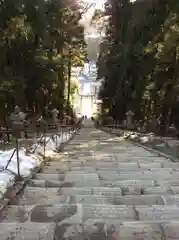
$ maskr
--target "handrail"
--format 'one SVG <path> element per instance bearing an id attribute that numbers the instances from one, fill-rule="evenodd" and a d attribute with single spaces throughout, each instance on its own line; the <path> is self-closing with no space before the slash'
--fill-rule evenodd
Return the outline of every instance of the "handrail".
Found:
<path id="1" fill-rule="evenodd" d="M 17 149 L 14 149 L 13 153 L 12 154 L 5 167 L 5 171 L 7 169 L 12 159 L 15 154 Z"/>
<path id="2" fill-rule="evenodd" d="M 37 141 L 36 145 L 37 144 L 33 151 L 32 150 L 33 155 L 37 149 L 40 145 L 40 143 L 41 143 L 44 136 L 43 134 L 40 138 L 40 139 L 41 140 Z"/>
<path id="3" fill-rule="evenodd" d="M 0 171 L 1 172 L 7 170 L 8 167 L 12 159 L 16 152 L 16 148 L 15 148 L 12 154 L 5 167 L 1 168 Z"/>
<path id="4" fill-rule="evenodd" d="M 46 133 L 45 128 L 42 135 L 39 140 L 40 141 L 37 141 L 36 145 L 32 152 L 28 151 L 33 154 L 37 149 L 43 141 L 44 151 L 44 158 L 45 156 L 46 146 L 50 140 L 53 136 L 56 136 L 56 148 L 58 147 L 57 144 L 57 136 L 59 136 L 63 135 L 64 131 L 63 130 L 67 128 L 68 128 L 69 133 L 70 132 L 76 129 L 79 129 L 83 120 L 83 118 L 81 118 L 73 125 L 64 125 L 60 126 L 61 133 L 52 133 L 49 139 L 46 142 Z M 0 129 L 0 133 L 10 133 L 15 136 L 16 142 L 16 147 L 13 152 L 6 165 L 6 166 L 0 169 L 0 172 L 7 170 L 10 163 L 16 152 L 17 162 L 17 176 L 19 180 L 21 176 L 20 173 L 19 155 L 19 144 L 18 137 L 13 134 L 13 131 L 9 130 L 3 130 L 5 129 L 1 130 Z M 41 140 L 44 138 L 44 141 Z M 28 131 L 28 129 L 25 130 Z"/>
<path id="5" fill-rule="evenodd" d="M 36 142 L 36 146 L 32 153 L 36 153 L 35 152 L 42 142 L 43 142 L 44 146 L 44 157 L 45 155 L 45 148 L 48 143 L 53 136 L 59 136 L 63 135 L 64 132 L 63 131 L 63 129 L 70 128 L 73 130 L 74 130 L 76 126 L 78 129 L 78 127 L 81 123 L 83 119 L 82 117 L 81 119 L 80 119 L 73 125 L 62 125 L 60 126 L 60 130 L 62 130 L 60 133 L 56 132 L 55 133 L 51 133 L 51 135 L 49 139 L 48 140 L 47 142 L 46 139 L 46 131 L 44 128 L 44 132 L 37 143 Z M 57 146 L 57 137 L 56 139 L 56 148 Z M 44 138 L 44 141 L 41 140 Z"/>

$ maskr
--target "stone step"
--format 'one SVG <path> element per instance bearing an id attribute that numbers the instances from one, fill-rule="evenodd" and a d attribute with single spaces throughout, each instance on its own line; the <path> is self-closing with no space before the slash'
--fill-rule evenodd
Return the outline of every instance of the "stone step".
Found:
<path id="1" fill-rule="evenodd" d="M 176 172 L 174 171 L 177 171 L 177 169 L 167 168 L 149 168 L 150 171 L 155 173 L 156 171 L 156 173 L 159 172 L 159 173 L 168 172 L 172 174 Z"/>
<path id="2" fill-rule="evenodd" d="M 173 178 L 171 179 L 166 180 L 162 179 L 159 179 L 154 182 L 156 182 L 156 186 L 179 186 L 179 178 Z"/>
<path id="3" fill-rule="evenodd" d="M 131 152 L 119 153 L 119 152 L 116 154 L 118 159 L 122 158 L 120 159 L 127 158 L 131 158 L 135 157 L 137 158 L 141 158 L 152 157 L 150 158 L 155 157 L 153 158 L 157 157 L 149 152 L 139 153 L 141 152 L 133 152 L 129 153 Z"/>
<path id="4" fill-rule="evenodd" d="M 148 240 L 146 239 L 155 240 L 164 240 L 162 239 L 170 240 L 179 239 L 179 232 L 178 228 L 179 222 L 177 221 L 171 221 L 167 222 L 163 221 L 155 221 L 127 222 L 122 222 L 114 220 L 109 222 L 101 219 L 90 219 L 84 224 L 76 225 L 69 225 L 71 226 L 65 224 L 57 226 L 58 231 L 58 238 L 63 240 L 68 239 L 78 239 L 82 240 L 89 239 L 99 240 L 97 239 L 106 240 L 111 239 L 132 240 Z"/>
<path id="5" fill-rule="evenodd" d="M 67 204 L 53 205 L 49 204 L 45 205 L 30 205 L 18 206 L 12 205 L 2 211 L 0 218 L 1 222 L 60 222 L 65 221 L 66 223 L 70 223 L 79 224 L 88 220 L 89 219 L 99 219 L 117 220 L 121 222 L 124 221 L 161 221 L 159 220 L 168 221 L 175 220 L 179 221 L 179 209 L 176 205 L 168 206 L 164 205 L 142 206 L 113 205 L 106 204 L 81 204 Z"/>
<path id="6" fill-rule="evenodd" d="M 123 185 L 120 181 L 120 185 L 114 186 L 111 187 L 110 185 L 102 187 L 103 186 L 94 186 L 96 185 L 90 186 L 86 185 L 85 187 L 83 186 L 65 187 L 61 187 L 60 190 L 62 194 L 69 195 L 76 195 L 80 194 L 85 195 L 100 195 L 109 196 L 114 195 L 115 197 L 115 192 L 117 196 L 126 195 L 165 195 L 165 194 L 169 195 L 179 194 L 179 187 L 177 186 L 171 186 L 167 185 L 163 186 L 142 186 L 142 184 L 138 183 L 135 184 L 135 182 L 130 184 L 130 181 L 127 185 L 127 183 L 123 183 Z"/>
<path id="7" fill-rule="evenodd" d="M 179 171 L 179 163 L 174 163 L 170 161 L 171 162 L 164 162 L 162 165 L 162 167 L 167 168 L 171 168 L 175 170 L 177 170 L 178 169 Z"/>
<path id="8" fill-rule="evenodd" d="M 176 187 L 168 186 L 160 186 L 158 187 L 149 187 L 145 188 L 144 186 L 143 190 L 143 194 L 146 195 L 153 195 L 151 194 L 158 195 L 163 195 L 167 194 L 172 195 L 174 194 L 174 189 L 171 189 Z M 179 190 L 179 187 L 178 188 Z"/>
<path id="9" fill-rule="evenodd" d="M 71 183 L 67 182 L 52 180 L 44 181 L 46 180 L 39 180 L 33 179 L 29 181 L 28 186 L 32 187 L 36 187 L 35 189 L 27 188 L 31 190 L 28 191 L 33 191 L 40 187 L 39 191 L 42 192 L 43 190 L 46 195 L 48 187 L 49 188 L 56 188 L 57 193 L 58 192 L 63 192 L 63 194 L 67 195 L 66 192 L 70 194 L 74 192 L 74 194 L 78 193 L 79 192 L 85 192 L 85 198 L 86 200 L 89 196 L 89 202 L 92 197 L 93 199 L 98 196 L 105 196 L 106 199 L 107 197 L 107 202 L 115 201 L 117 203 L 118 202 L 122 201 L 122 199 L 118 200 L 117 199 L 115 200 L 114 197 L 110 198 L 111 194 L 115 191 L 119 192 L 119 194 L 114 196 L 116 198 L 120 196 L 121 196 L 121 194 L 125 195 L 129 195 L 129 203 L 132 195 L 132 199 L 136 195 L 137 199 L 140 199 L 140 194 L 144 193 L 144 189 L 146 190 L 145 194 L 149 194 L 149 190 L 151 191 L 151 195 L 155 193 L 157 195 L 168 193 L 166 192 L 170 190 L 167 186 L 162 192 L 158 187 L 154 187 L 155 183 L 156 182 L 144 181 L 129 181 L 129 180 L 117 182 L 116 186 L 114 184 L 112 189 L 108 187 L 100 187 L 96 188 L 96 186 L 90 187 L 91 188 L 84 187 L 85 183 L 80 189 L 80 187 L 71 189 L 68 191 L 69 188 L 74 187 Z M 153 186 L 152 190 L 149 188 L 144 188 L 144 186 L 152 187 Z M 100 202 L 105 200 L 103 198 L 99 200 Z M 145 199 L 142 195 L 140 200 Z M 151 199 L 150 196 L 145 196 Z M 98 200 L 95 200 L 95 202 L 98 201 Z M 156 201 L 153 202 L 156 204 Z M 44 190 L 42 189 L 40 188 L 44 188 Z M 76 197 L 75 195 L 72 197 Z M 27 195 L 29 195 L 28 192 Z M 100 194 L 97 193 L 99 192 Z M 91 195 L 86 195 L 89 194 Z"/>
<path id="10" fill-rule="evenodd" d="M 107 168 L 113 169 L 117 169 L 117 162 L 112 161 L 110 162 L 90 161 L 85 161 L 85 157 L 83 160 L 79 161 L 74 161 L 70 163 L 72 167 L 92 167 L 96 169 Z"/>
<path id="11" fill-rule="evenodd" d="M 177 169 L 167 168 L 152 168 L 149 163 L 148 166 L 149 164 L 148 169 L 146 165 L 146 168 L 135 168 L 137 169 L 119 168 L 117 171 L 117 169 L 115 170 L 122 174 L 123 173 L 129 173 L 133 172 L 137 174 L 139 173 L 137 172 L 142 173 L 146 172 L 151 173 L 149 172 L 156 173 L 162 173 L 160 174 L 167 172 L 167 173 L 169 172 L 171 174 L 176 173 L 174 172 L 178 170 Z M 107 169 L 101 169 L 101 171 L 107 171 Z"/>
<path id="12" fill-rule="evenodd" d="M 170 160 L 164 159 L 160 157 L 152 156 L 142 156 L 144 157 L 138 156 L 131 156 L 133 157 L 125 156 L 121 157 L 121 155 L 120 155 L 116 153 L 115 152 L 115 157 L 117 161 L 126 162 L 135 162 L 139 161 L 137 162 L 148 163 L 162 163 L 160 164 L 166 163 L 170 163 Z"/>
<path id="13" fill-rule="evenodd" d="M 50 180 L 63 181 L 64 181 L 65 177 L 65 174 L 59 174 L 55 173 L 51 174 L 45 173 L 39 173 L 35 175 L 35 178 L 38 180 L 48 180 L 46 181 Z"/>
<path id="14" fill-rule="evenodd" d="M 113 196 L 111 197 L 126 195 L 161 195 L 168 194 L 173 195 L 174 193 L 179 194 L 179 187 L 171 186 L 148 186 L 146 187 L 139 184 L 141 183 L 133 183 L 128 182 L 128 184 L 124 183 L 120 183 L 120 187 L 101 187 L 95 185 L 89 186 L 86 183 L 86 187 L 82 186 L 77 187 L 73 187 L 71 183 L 66 182 L 54 181 L 46 180 L 48 181 L 39 181 L 33 180 L 29 186 L 25 188 L 23 197 L 21 198 L 22 202 L 24 197 L 24 202 L 33 202 L 38 203 L 38 201 L 53 201 L 53 195 L 54 197 L 54 201 L 62 196 L 59 195 L 71 196 L 78 195 L 92 195 Z M 51 187 L 46 187 L 49 185 Z"/>
<path id="15" fill-rule="evenodd" d="M 72 198 L 72 203 L 94 204 L 103 204 L 122 205 L 131 205 L 144 205 L 148 206 L 155 205 L 163 205 L 165 201 L 166 202 L 169 201 L 169 199 L 165 199 L 164 195 L 163 197 L 158 195 L 142 195 L 138 196 L 134 195 L 122 196 L 116 196 L 114 197 L 110 196 L 92 195 L 74 195 Z M 170 200 L 173 204 L 176 203 L 176 199 L 170 199 Z"/>
<path id="16" fill-rule="evenodd" d="M 131 221 L 136 220 L 137 215 L 135 210 L 133 206 L 119 205 L 92 204 L 66 204 L 54 205 L 48 204 L 46 205 L 30 205 L 18 206 L 12 205 L 5 209 L 1 214 L 1 222 L 56 222 L 60 222 L 64 221 L 67 223 L 74 223 L 78 224 L 89 219 L 113 219 L 123 221 Z"/>
<path id="17" fill-rule="evenodd" d="M 179 207 L 178 207 L 174 205 L 169 206 L 165 205 L 161 206 L 157 205 L 152 205 L 154 206 L 136 206 L 135 209 L 137 213 L 139 222 L 140 221 L 143 220 L 179 220 Z"/>
<path id="18" fill-rule="evenodd" d="M 129 179 L 130 180 L 153 180 L 155 181 L 160 179 L 167 180 L 172 180 L 174 177 L 175 179 L 179 176 L 175 176 L 175 175 L 170 173 L 170 172 L 165 171 L 161 172 L 157 172 L 146 171 L 142 172 L 137 172 L 137 174 L 134 172 L 129 172 L 121 173 L 117 175 L 111 176 L 111 174 L 110 173 L 106 174 L 106 173 L 99 174 L 99 176 L 101 180 L 110 181 L 125 180 Z"/>
<path id="19" fill-rule="evenodd" d="M 74 166 L 72 167 L 71 168 L 71 172 L 78 172 L 76 173 L 80 172 L 78 173 L 82 172 L 83 174 L 88 173 L 96 173 L 96 168 L 92 166 L 91 167 L 89 166 L 84 167 L 86 166 Z"/>
<path id="20" fill-rule="evenodd" d="M 160 185 L 160 181 L 159 180 L 158 185 L 156 184 L 158 183 L 154 180 L 149 179 L 145 180 L 145 179 L 143 180 L 121 180 L 113 181 L 105 180 L 101 180 L 101 185 L 105 187 L 121 187 L 119 188 L 128 187 L 140 187 L 140 188 Z"/>
<path id="21" fill-rule="evenodd" d="M 105 172 L 103 173 L 108 172 L 111 174 L 132 174 L 130 173 L 136 174 L 138 173 L 143 174 L 141 173 L 145 174 L 146 172 L 155 174 L 159 174 L 161 175 L 166 173 L 166 174 L 170 176 L 171 174 L 179 178 L 179 169 L 167 168 L 153 168 L 149 165 L 151 164 L 147 164 L 146 168 L 139 168 L 141 167 L 135 168 L 121 168 L 123 167 L 117 168 L 113 166 L 109 167 L 104 166 L 104 165 L 100 167 L 98 166 L 85 166 L 81 165 L 70 167 L 72 168 L 64 169 L 59 167 L 53 166 L 45 166 L 42 172 L 42 173 L 49 174 L 62 174 L 66 173 L 71 172 L 71 174 L 87 174 Z"/>
<path id="22" fill-rule="evenodd" d="M 65 169 L 64 169 L 58 166 L 52 166 L 54 165 L 50 166 L 45 166 L 42 171 L 42 173 L 49 174 L 56 174 L 54 173 L 59 174 L 63 174 L 71 170 L 69 169 L 71 168 Z"/>
<path id="23" fill-rule="evenodd" d="M 65 161 L 63 162 L 59 160 L 60 161 L 51 161 L 46 164 L 46 166 L 44 166 L 43 170 L 50 168 L 54 168 L 54 169 L 56 168 L 61 170 L 62 171 L 66 172 L 70 170 L 71 169 L 70 164 L 69 162 Z"/>
<path id="24" fill-rule="evenodd" d="M 0 239 L 3 240 L 11 239 L 18 240 L 49 240 L 58 239 L 62 240 L 71 239 L 78 239 L 82 240 L 89 239 L 101 239 L 105 240 L 110 239 L 121 239 L 125 240 L 144 239 L 151 239 L 164 240 L 179 239 L 179 221 L 146 221 L 134 222 L 136 221 L 121 222 L 118 220 L 111 220 L 110 222 L 100 219 L 90 219 L 83 224 L 70 224 L 38 223 L 34 222 L 18 223 L 1 223 Z"/>
<path id="25" fill-rule="evenodd" d="M 65 181 L 66 182 L 71 182 L 78 186 L 100 186 L 100 181 L 98 175 L 99 174 L 94 173 L 90 173 L 82 174 L 75 172 L 68 172 L 65 176 L 64 182 Z"/>
<path id="26" fill-rule="evenodd" d="M 54 240 L 56 228 L 54 223 L 35 223 L 31 222 L 21 223 L 18 222 L 14 223 L 1 223 L 0 226 L 0 239 L 3 240 L 11 240 L 9 239 L 18 240 Z"/>
<path id="27" fill-rule="evenodd" d="M 124 159 L 118 160 L 114 159 L 108 160 L 110 159 L 93 160 L 95 159 L 88 159 L 85 157 L 79 158 L 81 157 L 75 158 L 71 158 L 67 157 L 69 158 L 65 158 L 65 162 L 62 164 L 68 164 L 71 166 L 85 166 L 98 167 L 109 168 L 107 167 L 116 168 L 124 168 L 135 169 L 143 166 L 144 170 L 146 167 L 147 169 L 154 168 L 166 168 L 179 169 L 178 165 L 167 164 L 166 161 L 162 160 L 158 161 L 152 161 L 143 159 L 143 160 L 144 161 L 136 159 L 131 158 L 130 161 L 124 161 Z M 53 164 L 57 166 L 57 162 L 49 162 L 49 165 L 53 165 Z M 165 162 L 165 166 L 164 164 Z M 129 163 L 129 167 L 128 165 Z"/>
<path id="28" fill-rule="evenodd" d="M 128 171 L 138 169 L 139 167 L 138 162 L 131 162 L 127 163 L 123 162 L 118 162 L 117 167 L 120 169 L 118 170 L 123 169 L 125 169 L 126 168 L 130 170 Z"/>
<path id="29" fill-rule="evenodd" d="M 62 181 L 54 180 L 40 180 L 32 179 L 28 181 L 28 186 L 32 187 L 47 188 L 52 188 L 57 187 L 55 188 L 66 187 L 73 187 L 74 185 L 74 184 Z"/>
<path id="30" fill-rule="evenodd" d="M 24 205 L 43 204 L 55 204 L 66 203 L 70 203 L 71 200 L 69 199 L 72 197 L 63 194 L 62 196 L 61 191 L 61 189 L 59 188 L 54 187 L 50 188 L 32 187 L 27 186 L 22 193 L 18 195 L 12 200 L 12 204 L 19 205 Z"/>
<path id="31" fill-rule="evenodd" d="M 109 181 L 128 180 L 126 179 L 133 180 L 156 180 L 154 181 L 165 180 L 170 181 L 174 178 L 175 179 L 179 178 L 179 172 L 171 171 L 166 171 L 151 169 L 152 170 L 139 171 L 135 172 L 135 171 L 128 172 L 124 171 L 119 173 L 117 169 L 116 171 L 112 170 L 107 171 L 103 170 L 94 172 L 70 171 L 65 174 L 61 173 L 60 174 L 56 173 L 40 173 L 36 174 L 36 179 L 43 180 L 50 180 L 69 181 L 67 182 L 74 181 L 78 181 L 78 179 L 91 179 L 89 180 L 95 179 L 99 179 L 103 181 Z"/>
<path id="32" fill-rule="evenodd" d="M 52 205 L 50 203 L 46 205 L 19 205 L 21 206 L 12 205 L 2 211 L 1 216 L 0 218 L 1 222 L 49 222 L 60 222 L 73 216 L 77 214 L 80 214 L 80 219 L 76 222 L 80 223 L 79 222 L 82 217 L 82 212 L 81 212 L 83 208 L 81 204 L 79 207 L 75 204 L 71 205 L 68 204 Z"/>
<path id="33" fill-rule="evenodd" d="M 115 188 L 97 187 L 69 187 L 65 188 L 66 187 L 62 188 L 61 187 L 60 191 L 62 195 L 70 196 L 79 195 L 92 195 L 109 196 L 113 197 L 117 196 L 121 196 L 122 195 L 122 191 L 121 188 Z"/>
<path id="34" fill-rule="evenodd" d="M 17 197 L 13 200 L 13 204 L 27 205 L 38 204 L 45 204 L 49 203 L 51 204 L 66 203 L 64 202 L 70 203 L 72 198 L 76 195 L 88 195 L 86 196 L 92 195 L 90 196 L 95 195 L 103 197 L 110 197 L 115 200 L 115 197 L 120 196 L 122 195 L 122 191 L 121 188 L 116 188 L 96 187 L 66 187 L 59 187 L 61 188 L 55 187 L 49 188 L 43 187 L 45 188 L 39 187 L 33 187 L 27 186 L 24 190 L 21 195 L 15 196 Z M 128 191 L 128 195 L 130 195 Z"/>
<path id="35" fill-rule="evenodd" d="M 124 221 L 124 220 L 129 221 L 136 220 L 136 213 L 134 208 L 132 207 L 134 206 L 118 205 L 102 205 L 98 204 L 90 205 L 85 204 L 84 206 L 83 204 L 83 220 L 85 221 L 89 219 L 109 219 L 114 219 Z"/>
<path id="36" fill-rule="evenodd" d="M 53 174 L 41 173 L 36 175 L 36 179 L 39 180 L 51 181 L 52 180 L 63 182 L 63 183 L 68 184 L 70 183 L 75 186 L 86 186 L 84 185 L 91 186 L 100 186 L 100 181 L 97 174 L 93 173 L 88 173 L 90 174 L 84 173 L 86 174 L 82 173 L 69 172 L 65 174 L 59 174 L 55 173 Z"/>
<path id="37" fill-rule="evenodd" d="M 160 163 L 155 163 L 157 162 L 151 163 L 143 163 L 139 162 L 138 164 L 139 168 L 146 169 L 157 168 L 161 168 L 162 166 L 162 164 Z"/>

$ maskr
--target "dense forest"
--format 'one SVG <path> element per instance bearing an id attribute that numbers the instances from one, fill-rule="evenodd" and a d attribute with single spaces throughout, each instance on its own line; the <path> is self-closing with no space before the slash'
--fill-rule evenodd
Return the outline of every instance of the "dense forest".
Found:
<path id="1" fill-rule="evenodd" d="M 96 12 L 96 18 L 102 17 L 106 24 L 105 35 L 100 45 L 100 52 L 97 64 L 98 68 L 98 78 L 104 80 L 100 92 L 99 96 L 103 101 L 103 110 L 115 118 L 120 120 L 124 119 L 126 111 L 131 110 L 135 113 L 135 118 L 138 119 L 150 118 L 162 114 L 166 126 L 172 123 L 179 125 L 179 0 L 162 0 L 140 1 L 131 2 L 128 0 L 107 0 L 104 13 Z"/>
<path id="2" fill-rule="evenodd" d="M 23 111 L 44 112 L 46 108 L 50 108 L 55 107 L 59 109 L 62 114 L 66 105 L 68 105 L 66 96 L 68 79 L 70 75 L 71 68 L 75 66 L 82 66 L 86 55 L 86 44 L 84 40 L 84 29 L 79 23 L 83 13 L 87 10 L 83 4 L 74 0 L 66 0 L 62 1 L 56 0 L 36 0 L 32 1 L 26 0 L 0 0 L 0 13 L 1 17 L 0 24 L 0 51 L 1 55 L 0 66 L 0 113 L 2 117 L 10 113 L 13 109 L 15 105 L 19 105 Z M 70 88 L 74 88 L 73 83 Z"/>

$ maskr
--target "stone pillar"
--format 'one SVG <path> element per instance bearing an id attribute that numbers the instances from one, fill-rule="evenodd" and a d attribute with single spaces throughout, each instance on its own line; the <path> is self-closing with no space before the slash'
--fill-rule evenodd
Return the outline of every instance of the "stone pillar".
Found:
<path id="1" fill-rule="evenodd" d="M 133 118 L 134 114 L 130 109 L 126 114 L 126 124 L 127 128 L 131 129 L 132 127 L 133 129 Z"/>
<path id="2" fill-rule="evenodd" d="M 56 125 L 59 112 L 55 107 L 52 111 L 52 115 L 53 123 Z"/>

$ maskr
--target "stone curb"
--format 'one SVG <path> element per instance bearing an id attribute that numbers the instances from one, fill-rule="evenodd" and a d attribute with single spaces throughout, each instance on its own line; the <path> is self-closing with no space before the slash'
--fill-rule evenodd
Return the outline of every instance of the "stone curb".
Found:
<path id="1" fill-rule="evenodd" d="M 141 147 L 150 152 L 152 152 L 158 155 L 159 156 L 164 157 L 172 161 L 173 162 L 178 162 L 179 160 L 179 159 L 176 158 L 171 156 L 172 155 L 170 155 L 163 153 L 156 149 L 154 149 L 151 147 L 146 146 L 140 143 L 135 141 L 136 140 L 129 139 L 125 139 L 125 140 L 130 142 L 139 147 Z M 101 128 L 100 130 L 105 132 L 109 134 L 110 135 L 121 136 L 120 132 L 118 133 L 111 133 L 107 131 L 104 130 L 106 129 Z M 124 133 L 123 129 L 121 132 Z"/>
<path id="2" fill-rule="evenodd" d="M 163 153 L 156 149 L 154 149 L 150 147 L 144 145 L 134 141 L 134 140 L 125 139 L 131 142 L 135 145 L 143 148 L 151 152 L 155 153 L 159 156 L 164 157 L 171 160 L 173 162 L 177 162 L 178 160 L 170 155 Z"/>

